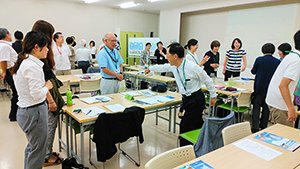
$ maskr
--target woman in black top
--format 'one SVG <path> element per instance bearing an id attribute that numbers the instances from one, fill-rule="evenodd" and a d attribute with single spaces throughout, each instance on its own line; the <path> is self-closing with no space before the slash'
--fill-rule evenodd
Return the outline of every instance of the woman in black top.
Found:
<path id="1" fill-rule="evenodd" d="M 167 59 L 165 58 L 166 56 L 166 50 L 163 46 L 163 44 L 160 40 L 158 43 L 157 41 L 157 49 L 155 51 L 154 56 L 156 56 L 156 62 L 157 64 L 161 64 L 168 63 Z"/>
<path id="2" fill-rule="evenodd" d="M 220 47 L 220 42 L 216 40 L 213 40 L 211 44 L 211 50 L 205 53 L 204 57 L 207 56 L 209 56 L 210 57 L 208 61 L 204 64 L 204 69 L 208 75 L 208 76 L 213 77 L 217 77 L 217 70 L 219 66 L 219 57 L 220 55 L 218 51 Z"/>
<path id="3" fill-rule="evenodd" d="M 157 49 L 155 51 L 154 55 L 156 58 L 156 64 L 163 64 L 168 63 L 168 60 L 166 58 L 166 50 L 163 46 L 163 44 L 160 40 L 158 43 L 157 41 Z M 161 75 L 164 76 L 165 76 L 166 72 L 162 72 Z"/>

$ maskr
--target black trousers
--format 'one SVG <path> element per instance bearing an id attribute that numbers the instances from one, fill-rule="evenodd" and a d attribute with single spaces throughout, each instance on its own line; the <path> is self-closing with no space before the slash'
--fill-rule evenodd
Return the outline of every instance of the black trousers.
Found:
<path id="1" fill-rule="evenodd" d="M 269 117 L 270 111 L 267 104 L 265 102 L 266 95 L 262 95 L 254 94 L 254 96 L 252 100 L 253 107 L 252 116 L 252 131 L 255 132 L 259 131 L 259 128 L 263 129 L 267 128 Z M 259 118 L 261 108 L 262 106 L 262 112 L 261 118 Z"/>
<path id="2" fill-rule="evenodd" d="M 201 92 L 196 95 L 183 98 L 182 101 L 183 105 L 183 109 L 185 112 L 180 123 L 180 134 L 183 133 L 197 129 L 201 128 L 204 122 L 202 118 L 203 108 L 204 110 L 205 104 L 205 98 L 203 93 Z M 191 144 L 190 142 L 184 139 L 180 139 L 180 146 L 183 146 Z"/>
<path id="3" fill-rule="evenodd" d="M 15 86 L 12 76 L 8 68 L 6 71 L 5 81 L 9 84 L 9 85 L 12 91 L 11 108 L 9 116 L 10 121 L 11 120 L 15 120 L 16 118 L 18 106 L 17 105 L 18 100 L 18 96 Z"/>
<path id="4" fill-rule="evenodd" d="M 89 66 L 90 68 L 90 64 L 89 61 L 78 61 L 78 68 L 81 69 L 82 69 L 83 73 L 87 73 L 87 70 Z"/>
<path id="5" fill-rule="evenodd" d="M 240 72 L 234 72 L 226 70 L 225 73 L 224 81 L 228 81 L 228 78 L 235 77 L 239 77 L 240 76 Z"/>

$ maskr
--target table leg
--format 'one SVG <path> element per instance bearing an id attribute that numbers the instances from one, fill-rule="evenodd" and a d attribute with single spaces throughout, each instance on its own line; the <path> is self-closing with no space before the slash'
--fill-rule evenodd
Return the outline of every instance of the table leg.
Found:
<path id="1" fill-rule="evenodd" d="M 81 140 L 81 162 L 84 166 L 84 127 L 80 122 L 80 130 L 81 134 L 80 132 Z"/>
<path id="2" fill-rule="evenodd" d="M 209 96 L 209 108 L 208 113 L 209 111 L 208 117 L 210 117 L 211 113 L 211 96 Z"/>
<path id="3" fill-rule="evenodd" d="M 170 106 L 169 111 L 169 133 L 171 130 L 171 118 L 172 112 L 172 108 Z"/>
<path id="4" fill-rule="evenodd" d="M 70 149 L 69 144 L 69 131 L 68 133 L 69 120 L 68 115 L 65 115 L 66 125 L 65 123 L 66 127 L 66 136 L 67 148 L 66 146 L 67 155 L 68 159 L 70 156 L 70 152 L 68 151 L 70 151 L 69 147 Z"/>
<path id="5" fill-rule="evenodd" d="M 73 154 L 72 155 L 73 148 L 73 139 L 72 124 L 72 118 L 73 117 L 69 116 L 69 122 L 70 126 L 69 124 L 70 131 L 69 129 L 70 133 L 70 154 L 72 158 Z"/>
<path id="6" fill-rule="evenodd" d="M 156 110 L 156 125 L 158 125 L 158 110 Z"/>
<path id="7" fill-rule="evenodd" d="M 176 118 L 177 114 L 176 110 L 177 112 L 177 108 L 178 107 L 174 106 L 174 114 L 173 123 L 174 121 L 173 126 L 173 133 L 176 133 Z"/>

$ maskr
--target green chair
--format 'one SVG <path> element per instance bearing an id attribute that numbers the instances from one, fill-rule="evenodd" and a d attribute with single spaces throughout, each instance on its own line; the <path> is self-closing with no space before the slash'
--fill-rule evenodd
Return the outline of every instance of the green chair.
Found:
<path id="1" fill-rule="evenodd" d="M 240 119 L 240 113 L 244 113 L 250 109 L 251 99 L 251 94 L 253 93 L 249 92 L 243 92 L 238 96 L 237 101 L 238 102 L 234 103 L 232 111 L 237 112 L 238 114 L 238 122 L 241 122 L 239 121 Z M 224 104 L 223 104 L 216 106 L 227 110 L 231 110 L 231 102 L 228 103 Z"/>
<path id="2" fill-rule="evenodd" d="M 201 130 L 201 128 L 199 129 L 194 130 L 187 132 L 183 133 L 178 136 L 177 145 L 178 148 L 179 139 L 181 138 L 185 139 L 193 144 L 195 144 L 198 138 L 199 134 Z"/>

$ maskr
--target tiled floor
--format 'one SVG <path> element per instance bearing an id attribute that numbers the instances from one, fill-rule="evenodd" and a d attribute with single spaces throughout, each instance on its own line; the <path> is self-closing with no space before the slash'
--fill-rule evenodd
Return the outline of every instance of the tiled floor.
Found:
<path id="1" fill-rule="evenodd" d="M 155 114 L 145 115 L 145 120 L 143 126 L 144 139 L 145 139 L 144 143 L 140 145 L 141 161 L 141 167 L 136 166 L 119 152 L 116 154 L 109 160 L 104 164 L 107 169 L 127 168 L 125 169 L 139 168 L 143 169 L 146 162 L 156 155 L 168 150 L 175 148 L 177 144 L 178 127 L 177 125 L 177 129 L 176 134 L 168 132 L 168 123 L 163 120 L 159 120 L 159 124 L 157 127 L 155 124 Z M 10 102 L 8 98 L 5 93 L 0 93 L 0 151 L 1 149 L 0 158 L 0 169 L 23 169 L 24 151 L 26 144 L 27 146 L 27 141 L 25 135 L 16 122 L 9 122 L 8 116 L 10 109 Z M 122 148 L 130 154 L 132 154 L 134 158 L 137 157 L 136 146 L 136 139 L 131 139 L 122 144 Z M 85 133 L 85 145 L 86 163 L 88 168 L 92 169 L 93 167 L 89 164 L 87 156 L 88 156 L 88 133 Z M 94 142 L 92 145 L 93 151 L 92 158 L 96 164 L 97 168 L 102 168 L 102 163 L 96 161 L 95 146 Z M 56 135 L 54 146 L 54 151 L 58 151 L 58 140 Z M 59 165 L 57 166 L 50 166 L 44 168 L 55 169 L 59 169 L 62 167 Z M 168 116 L 168 112 L 161 112 L 161 115 Z M 66 154 L 63 150 L 61 153 L 63 157 L 66 157 Z M 77 138 L 78 142 L 77 144 L 80 145 L 80 139 L 78 134 Z"/>

